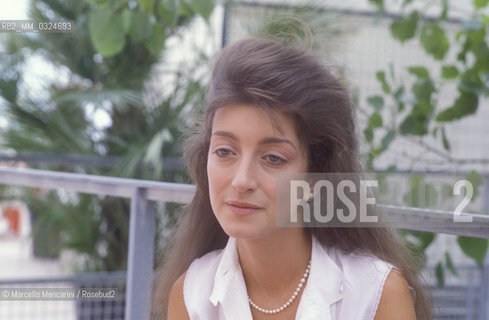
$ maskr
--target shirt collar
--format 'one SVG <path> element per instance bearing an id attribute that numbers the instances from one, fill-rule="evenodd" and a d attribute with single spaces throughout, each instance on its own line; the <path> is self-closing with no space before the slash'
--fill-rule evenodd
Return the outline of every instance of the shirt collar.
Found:
<path id="1" fill-rule="evenodd" d="M 252 319 L 251 311 L 248 302 L 248 298 L 244 279 L 239 261 L 235 238 L 230 237 L 222 255 L 221 260 L 218 266 L 214 280 L 214 285 L 209 300 L 215 306 L 221 305 L 220 314 L 220 319 L 246 320 Z"/>
<path id="2" fill-rule="evenodd" d="M 351 287 L 351 285 L 346 279 L 343 272 L 330 255 L 335 255 L 337 251 L 326 249 L 313 235 L 312 240 L 312 247 L 311 268 L 309 278 L 303 292 L 297 312 L 296 319 L 307 320 L 319 319 L 324 320 L 331 319 L 333 311 L 331 305 L 343 299 L 345 285 Z"/>
<path id="3" fill-rule="evenodd" d="M 330 305 L 342 299 L 343 297 L 344 286 L 350 286 L 345 277 L 341 269 L 329 255 L 328 251 L 334 255 L 334 250 L 326 250 L 316 238 L 312 235 L 311 269 L 310 275 L 301 298 L 297 313 L 296 319 L 330 319 L 324 317 L 331 314 Z M 237 316 L 241 319 L 251 319 L 251 312 L 249 308 L 245 282 L 243 276 L 236 245 L 236 239 L 230 237 L 226 246 L 223 251 L 222 256 L 215 275 L 213 289 L 210 296 L 210 302 L 215 306 L 221 304 L 224 313 L 231 314 L 233 319 L 238 319 Z"/>
<path id="4" fill-rule="evenodd" d="M 236 279 L 239 273 L 243 273 L 239 262 L 239 258 L 236 245 L 236 238 L 230 237 L 226 246 L 223 251 L 223 253 L 215 275 L 213 289 L 210 298 L 211 303 L 215 306 L 220 302 L 221 302 L 226 292 L 231 281 Z"/>

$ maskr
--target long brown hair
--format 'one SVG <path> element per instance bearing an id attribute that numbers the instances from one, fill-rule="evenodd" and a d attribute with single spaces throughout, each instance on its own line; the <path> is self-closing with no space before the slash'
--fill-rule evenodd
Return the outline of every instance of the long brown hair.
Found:
<path id="1" fill-rule="evenodd" d="M 205 114 L 198 129 L 184 143 L 184 157 L 191 177 L 197 188 L 195 196 L 179 222 L 173 238 L 168 247 L 164 263 L 157 273 L 153 297 L 153 316 L 163 318 L 166 314 L 169 292 L 174 282 L 189 266 L 193 260 L 213 250 L 224 248 L 228 238 L 215 217 L 210 204 L 206 166 L 213 118 L 216 109 L 239 102 L 281 112 L 291 115 L 295 118 L 298 136 L 303 144 L 307 146 L 310 172 L 361 172 L 357 151 L 358 145 L 354 110 L 347 90 L 337 78 L 321 63 L 319 58 L 308 50 L 273 39 L 252 38 L 239 41 L 224 49 L 216 62 L 208 92 Z M 396 266 L 416 293 L 415 310 L 418 319 L 432 319 L 428 295 L 405 247 L 392 231 L 386 228 L 306 228 L 325 246 L 333 246 L 346 252 L 359 251 L 371 254 Z"/>

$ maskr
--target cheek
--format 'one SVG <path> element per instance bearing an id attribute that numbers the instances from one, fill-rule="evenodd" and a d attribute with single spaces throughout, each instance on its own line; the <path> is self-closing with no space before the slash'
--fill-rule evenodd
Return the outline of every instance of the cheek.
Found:
<path id="1" fill-rule="evenodd" d="M 226 184 L 226 180 L 225 182 L 226 176 L 224 170 L 220 169 L 212 160 L 208 158 L 207 165 L 207 171 L 209 190 L 210 199 L 212 205 L 215 200 L 217 195 L 221 194 L 221 192 Z"/>
<path id="2" fill-rule="evenodd" d="M 271 205 L 275 205 L 276 197 L 276 188 L 277 188 L 276 184 L 275 177 L 270 178 L 272 179 L 267 179 L 267 181 L 265 184 L 264 189 L 265 189 L 267 194 L 272 201 Z"/>
<path id="3" fill-rule="evenodd" d="M 207 165 L 207 169 L 206 167 L 207 172 L 208 182 L 209 187 L 209 191 L 212 198 L 213 189 L 214 189 L 215 171 L 213 165 L 208 157 Z"/>

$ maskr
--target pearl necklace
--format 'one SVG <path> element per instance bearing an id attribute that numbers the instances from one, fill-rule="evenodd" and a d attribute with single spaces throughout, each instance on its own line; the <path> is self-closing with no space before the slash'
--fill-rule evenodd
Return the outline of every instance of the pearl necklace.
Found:
<path id="1" fill-rule="evenodd" d="M 310 260 L 303 276 L 298 285 L 298 286 L 292 295 L 287 302 L 280 307 L 275 309 L 265 309 L 259 306 L 252 301 L 248 295 L 248 298 L 249 302 L 252 307 L 261 312 L 268 314 L 274 314 L 282 311 L 288 307 L 296 298 L 303 287 L 310 273 L 311 262 Z"/>

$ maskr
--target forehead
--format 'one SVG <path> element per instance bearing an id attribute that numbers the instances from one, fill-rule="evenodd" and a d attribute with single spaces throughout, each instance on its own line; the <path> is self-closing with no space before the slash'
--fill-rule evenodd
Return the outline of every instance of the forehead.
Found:
<path id="1" fill-rule="evenodd" d="M 219 130 L 225 130 L 235 132 L 242 132 L 247 135 L 251 133 L 255 135 L 259 134 L 271 136 L 285 137 L 298 141 L 295 122 L 292 116 L 273 110 L 265 110 L 264 108 L 252 105 L 242 104 L 234 104 L 221 107 L 215 111 L 212 122 L 212 132 Z"/>

